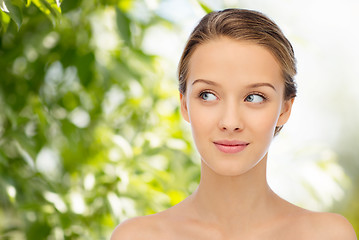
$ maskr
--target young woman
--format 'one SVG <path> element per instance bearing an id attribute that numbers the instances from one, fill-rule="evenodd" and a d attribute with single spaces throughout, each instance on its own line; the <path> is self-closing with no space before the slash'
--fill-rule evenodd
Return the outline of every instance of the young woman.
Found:
<path id="1" fill-rule="evenodd" d="M 210 13 L 203 18 L 190 36 L 179 64 L 179 83 L 181 110 L 184 119 L 190 123 L 195 143 L 201 158 L 201 179 L 197 190 L 182 202 L 167 210 L 156 214 L 127 220 L 116 228 L 111 239 L 131 240 L 174 239 L 186 240 L 195 239 L 217 240 L 232 239 L 279 239 L 356 240 L 355 232 L 349 222 L 342 216 L 330 213 L 317 213 L 300 208 L 282 199 L 271 190 L 267 183 L 266 174 L 267 152 L 273 138 L 288 120 L 296 93 L 296 86 L 293 78 L 296 73 L 294 53 L 291 45 L 276 24 L 260 13 L 254 11 L 235 9 L 228 9 Z"/>

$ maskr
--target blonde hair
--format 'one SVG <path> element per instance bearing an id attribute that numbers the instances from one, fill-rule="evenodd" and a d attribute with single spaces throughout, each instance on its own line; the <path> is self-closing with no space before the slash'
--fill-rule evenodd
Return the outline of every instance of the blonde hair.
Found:
<path id="1" fill-rule="evenodd" d="M 296 60 L 294 54 L 293 47 L 277 25 L 271 20 L 260 12 L 250 10 L 238 9 L 224 9 L 226 10 L 212 12 L 204 16 L 191 34 L 184 49 L 183 53 L 178 66 L 179 90 L 181 94 L 186 94 L 186 84 L 188 76 L 190 59 L 193 53 L 198 46 L 211 40 L 224 36 L 236 40 L 249 41 L 267 48 L 276 58 L 280 64 L 285 85 L 284 99 L 288 100 L 296 96 L 297 88 L 294 79 L 296 72 Z M 275 131 L 275 135 L 280 131 L 282 127 L 277 127 Z"/>

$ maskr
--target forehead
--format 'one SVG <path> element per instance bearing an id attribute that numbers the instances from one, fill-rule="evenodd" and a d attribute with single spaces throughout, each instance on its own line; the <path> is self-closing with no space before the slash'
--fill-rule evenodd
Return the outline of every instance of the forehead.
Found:
<path id="1" fill-rule="evenodd" d="M 280 65 L 272 53 L 266 48 L 257 44 L 247 41 L 234 40 L 226 37 L 221 37 L 221 38 L 209 41 L 198 46 L 194 52 L 190 60 L 189 65 L 188 83 L 190 84 L 198 78 L 209 79 L 222 82 L 231 81 L 232 84 L 234 80 L 242 80 L 239 82 L 268 81 L 274 84 L 284 85 L 284 82 Z"/>

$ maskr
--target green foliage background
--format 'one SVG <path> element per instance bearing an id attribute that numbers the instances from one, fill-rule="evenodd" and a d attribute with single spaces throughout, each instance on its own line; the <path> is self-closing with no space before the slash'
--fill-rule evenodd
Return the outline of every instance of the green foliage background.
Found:
<path id="1" fill-rule="evenodd" d="M 194 190 L 197 185 L 200 174 L 195 152 L 191 146 L 189 130 L 184 126 L 179 113 L 177 85 L 173 75 L 168 74 L 162 70 L 160 57 L 143 53 L 142 44 L 145 32 L 151 26 L 160 25 L 173 30 L 177 28 L 176 24 L 160 17 L 148 9 L 145 0 L 65 0 L 61 3 L 54 0 L 1 0 L 0 74 L 0 239 L 108 239 L 115 226 L 126 217 L 156 213 L 177 203 Z M 337 210 L 348 216 L 354 225 L 358 226 L 358 214 L 353 214 L 353 210 L 358 211 L 355 194 L 346 199 L 349 210 L 338 203 Z M 119 40 L 111 50 L 111 38 L 106 38 L 105 29 L 113 28 Z M 116 19 L 116 26 L 97 23 L 100 18 L 105 23 L 107 17 Z M 135 14 L 139 8 L 146 17 Z M 4 2 L 10 12 L 5 12 L 3 7 Z M 203 10 L 210 10 L 202 2 Z"/>
<path id="2" fill-rule="evenodd" d="M 143 34 L 149 26 L 160 24 L 173 29 L 173 24 L 149 11 L 146 20 L 138 19 L 133 13 L 135 6 L 147 7 L 143 1 L 64 1 L 59 8 L 54 1 L 33 1 L 24 6 L 13 4 L 21 14 L 17 17 L 1 12 L 2 20 L 0 60 L 1 70 L 0 101 L 0 239 L 108 239 L 111 232 L 118 223 L 126 217 L 148 214 L 163 210 L 183 199 L 190 191 L 189 186 L 199 180 L 199 169 L 190 159 L 192 150 L 186 130 L 182 128 L 177 102 L 178 94 L 175 80 L 168 78 L 159 66 L 160 58 L 143 53 L 141 49 Z M 114 27 L 121 40 L 115 50 L 104 51 L 95 44 L 96 18 L 114 16 L 118 24 Z M 39 155 L 42 151 L 44 158 L 45 168 L 40 166 Z M 106 46 L 110 40 L 104 38 L 100 45 Z M 82 117 L 86 123 L 73 124 Z"/>

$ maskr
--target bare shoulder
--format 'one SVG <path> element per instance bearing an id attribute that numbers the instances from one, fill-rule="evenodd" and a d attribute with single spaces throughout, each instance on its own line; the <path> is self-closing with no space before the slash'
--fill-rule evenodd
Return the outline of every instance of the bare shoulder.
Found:
<path id="1" fill-rule="evenodd" d="M 290 203 L 286 204 L 286 209 L 281 227 L 279 229 L 283 239 L 305 239 L 328 240 L 357 240 L 356 234 L 352 226 L 346 218 L 338 214 L 325 212 L 316 212 L 301 208 L 297 206 Z"/>
<path id="2" fill-rule="evenodd" d="M 150 215 L 137 217 L 129 219 L 119 224 L 113 232 L 110 240 L 147 240 L 170 239 L 174 239 L 173 236 L 178 236 L 178 226 L 183 225 L 185 217 L 183 218 L 186 207 L 184 207 L 184 201 L 170 208 L 158 213 Z"/>
<path id="3" fill-rule="evenodd" d="M 311 237 L 315 237 L 315 239 L 336 240 L 336 239 L 351 240 L 357 240 L 355 232 L 352 226 L 346 218 L 338 214 L 332 213 L 327 213 L 311 212 L 309 211 L 303 216 L 301 225 L 305 227 L 304 228 L 309 230 L 308 232 Z"/>
<path id="4" fill-rule="evenodd" d="M 160 215 L 153 214 L 155 215 L 142 216 L 128 219 L 118 225 L 112 233 L 111 240 L 144 240 L 161 239 L 164 232 L 162 228 L 163 225 L 159 223 L 164 220 L 162 218 Z"/>
<path id="5" fill-rule="evenodd" d="M 319 233 L 325 236 L 322 236 L 327 238 L 325 239 L 335 239 L 356 240 L 357 238 L 354 230 L 352 226 L 346 218 L 338 214 L 332 213 L 314 213 L 313 220 L 313 225 L 318 227 L 318 229 L 321 229 L 325 232 L 321 232 Z"/>

